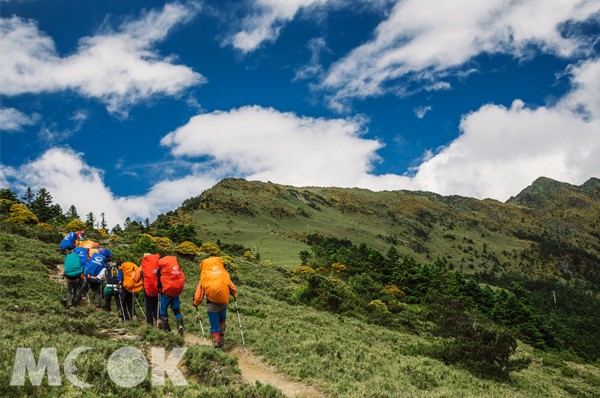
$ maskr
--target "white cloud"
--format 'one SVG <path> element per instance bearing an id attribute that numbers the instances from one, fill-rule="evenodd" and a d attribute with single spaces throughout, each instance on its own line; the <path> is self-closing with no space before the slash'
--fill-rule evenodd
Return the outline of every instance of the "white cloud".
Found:
<path id="1" fill-rule="evenodd" d="M 422 119 L 426 116 L 426 115 L 432 108 L 432 106 L 419 106 L 421 107 L 414 108 L 413 111 L 417 117 L 417 118 Z"/>
<path id="2" fill-rule="evenodd" d="M 204 77 L 186 66 L 173 64 L 173 57 L 161 57 L 154 47 L 159 41 L 163 40 L 174 27 L 190 20 L 197 10 L 197 5 L 166 4 L 162 10 L 146 12 L 140 19 L 124 23 L 116 33 L 108 31 L 80 39 L 76 53 L 62 57 L 58 54 L 53 39 L 41 32 L 33 21 L 23 19 L 16 16 L 0 19 L 0 53 L 5 55 L 0 58 L 0 94 L 11 96 L 27 93 L 37 93 L 73 90 L 86 97 L 96 98 L 105 103 L 110 112 L 126 114 L 128 106 L 156 95 L 177 95 L 187 88 L 205 82 Z"/>
<path id="3" fill-rule="evenodd" d="M 37 116 L 32 117 L 25 114 L 14 108 L 0 108 L 0 130 L 10 132 L 17 132 L 22 131 L 25 126 L 32 125 L 36 123 Z"/>
<path id="4" fill-rule="evenodd" d="M 64 211 L 73 203 L 81 214 L 92 212 L 97 216 L 104 212 L 106 221 L 111 227 L 122 223 L 128 216 L 137 219 L 153 219 L 159 214 L 175 209 L 187 198 L 198 195 L 217 181 L 209 175 L 190 175 L 180 179 L 161 181 L 150 188 L 149 192 L 144 195 L 121 197 L 115 196 L 106 185 L 103 178 L 104 172 L 85 163 L 82 153 L 77 153 L 68 148 L 52 148 L 33 161 L 22 165 L 16 169 L 0 165 L 0 185 L 22 191 L 27 187 L 37 190 L 43 187 L 47 189 L 53 197 L 54 202 L 60 204 Z"/>
<path id="5" fill-rule="evenodd" d="M 526 58 L 533 45 L 545 52 L 567 57 L 591 51 L 590 43 L 575 36 L 563 36 L 560 31 L 562 24 L 568 21 L 581 22 L 591 17 L 599 11 L 598 1 L 578 0 L 526 0 L 509 2 L 501 0 L 478 1 L 468 0 L 405 0 L 397 2 L 389 17 L 377 27 L 373 39 L 350 52 L 347 56 L 331 66 L 326 76 L 321 82 L 321 88 L 332 93 L 331 101 L 333 108 L 342 109 L 342 103 L 351 98 L 362 98 L 380 95 L 389 91 L 406 93 L 408 83 L 403 78 L 429 85 L 430 89 L 448 89 L 445 85 L 436 87 L 436 83 L 447 74 L 454 73 L 469 60 L 481 53 L 502 53 Z"/>
<path id="6" fill-rule="evenodd" d="M 264 41 L 275 41 L 279 35 L 279 31 L 283 25 L 293 19 L 300 9 L 323 5 L 338 0 L 252 0 L 254 12 L 247 16 L 242 22 L 242 30 L 235 34 L 231 40 L 231 44 L 236 48 L 246 53 L 253 51 L 259 47 Z"/>
<path id="7" fill-rule="evenodd" d="M 352 119 L 327 119 L 303 117 L 290 113 L 283 113 L 271 108 L 264 108 L 257 106 L 249 106 L 225 112 L 216 112 L 195 116 L 185 125 L 170 133 L 161 140 L 162 145 L 170 148 L 173 155 L 193 158 L 207 156 L 212 160 L 212 166 L 229 173 L 248 178 L 294 185 L 319 185 L 356 186 L 371 169 L 373 162 L 379 159 L 375 152 L 383 146 L 379 141 L 361 138 L 362 122 Z"/>
<path id="8" fill-rule="evenodd" d="M 553 107 L 527 108 L 521 100 L 515 100 L 510 108 L 489 104 L 463 117 L 460 128 L 462 133 L 459 137 L 429 160 L 420 165 L 411 185 L 416 189 L 428 190 L 448 195 L 455 194 L 482 198 L 489 197 L 503 201 L 516 194 L 540 175 L 579 185 L 592 176 L 598 177 L 600 173 L 600 88 L 597 77 L 600 73 L 600 60 L 586 62 L 572 69 L 574 89 Z"/>

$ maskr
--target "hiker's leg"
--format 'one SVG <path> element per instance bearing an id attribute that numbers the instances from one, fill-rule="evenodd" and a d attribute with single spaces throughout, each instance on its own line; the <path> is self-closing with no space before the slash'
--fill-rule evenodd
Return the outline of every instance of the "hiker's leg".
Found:
<path id="1" fill-rule="evenodd" d="M 167 316 L 167 312 L 168 306 L 170 303 L 170 297 L 164 294 L 163 293 L 160 297 L 160 314 L 158 314 L 162 317 Z"/>
<path id="2" fill-rule="evenodd" d="M 171 301 L 171 307 L 174 313 L 176 318 L 177 330 L 179 334 L 183 335 L 184 328 L 184 324 L 182 315 L 180 311 L 180 296 L 175 296 Z"/>
<path id="3" fill-rule="evenodd" d="M 94 283 L 93 285 L 93 289 L 95 296 L 95 305 L 97 309 L 101 308 L 101 297 L 102 299 L 101 284 L 99 283 Z"/>
<path id="4" fill-rule="evenodd" d="M 164 331 L 171 331 L 170 326 L 168 320 L 168 307 L 171 303 L 171 297 L 165 294 L 162 294 L 160 298 L 160 318 L 162 322 L 162 326 Z"/>
<path id="5" fill-rule="evenodd" d="M 77 281 L 67 279 L 67 307 L 71 307 L 76 291 L 77 285 Z"/>
<path id="6" fill-rule="evenodd" d="M 146 320 L 147 324 L 152 325 L 154 324 L 156 307 L 156 297 L 152 297 L 148 296 L 144 291 L 144 300 L 145 304 Z M 154 302 L 154 309 L 153 306 L 153 300 Z"/>
<path id="7" fill-rule="evenodd" d="M 207 311 L 207 316 L 209 320 L 211 337 L 214 348 L 222 348 L 222 337 L 220 331 L 220 316 L 218 312 Z"/>
<path id="8" fill-rule="evenodd" d="M 86 295 L 89 289 L 89 283 L 87 282 L 83 282 L 85 283 L 81 284 L 75 295 L 73 304 L 74 306 L 78 306 L 83 296 Z"/>
<path id="9" fill-rule="evenodd" d="M 114 293 L 112 290 L 110 293 L 108 291 L 105 295 L 105 302 L 103 308 L 105 311 L 110 312 L 111 310 L 111 303 L 112 297 Z"/>

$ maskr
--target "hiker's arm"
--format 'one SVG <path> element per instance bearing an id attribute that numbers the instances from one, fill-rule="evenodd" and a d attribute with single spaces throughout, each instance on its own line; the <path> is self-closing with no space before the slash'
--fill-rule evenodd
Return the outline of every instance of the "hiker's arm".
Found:
<path id="1" fill-rule="evenodd" d="M 200 305 L 202 301 L 204 298 L 204 291 L 201 285 L 201 282 L 199 282 L 196 289 L 193 302 L 193 305 L 196 306 Z"/>
<path id="2" fill-rule="evenodd" d="M 142 273 L 140 268 L 138 267 L 134 267 L 132 271 L 132 278 L 135 283 L 138 283 L 141 279 L 141 277 Z"/>
<path id="3" fill-rule="evenodd" d="M 230 279 L 228 287 L 229 286 L 230 293 L 233 297 L 237 297 L 237 289 L 236 287 Z"/>

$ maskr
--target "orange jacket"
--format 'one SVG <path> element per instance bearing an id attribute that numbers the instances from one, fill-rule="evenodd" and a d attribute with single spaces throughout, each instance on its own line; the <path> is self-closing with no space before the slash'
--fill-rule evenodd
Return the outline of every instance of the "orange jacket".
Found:
<path id="1" fill-rule="evenodd" d="M 217 296 L 213 297 L 208 297 L 209 300 L 218 304 L 227 304 L 229 301 L 229 296 L 230 294 L 235 297 L 237 296 L 237 288 L 230 279 L 229 273 L 225 270 L 223 260 L 219 257 L 209 257 L 201 262 L 200 267 L 200 279 L 195 292 L 193 303 L 194 306 L 198 306 L 203 300 L 206 295 L 210 296 L 215 290 L 215 279 L 218 279 L 219 286 L 225 286 L 229 289 L 225 292 L 217 286 Z"/>

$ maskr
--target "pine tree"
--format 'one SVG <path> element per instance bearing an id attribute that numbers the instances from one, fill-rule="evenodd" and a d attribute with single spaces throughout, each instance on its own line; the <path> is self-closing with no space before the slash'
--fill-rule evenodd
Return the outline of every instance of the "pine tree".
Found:
<path id="1" fill-rule="evenodd" d="M 62 216 L 62 210 L 59 205 L 53 204 L 53 200 L 51 194 L 44 188 L 40 188 L 35 198 L 30 206 L 31 211 L 36 214 L 40 222 L 47 222 L 55 218 Z"/>
<path id="2" fill-rule="evenodd" d="M 105 219 L 105 213 L 103 212 L 102 211 L 101 216 L 100 228 L 104 230 L 104 231 L 108 231 L 108 227 L 106 222 Z"/>
<path id="3" fill-rule="evenodd" d="M 14 202 L 19 202 L 18 196 L 11 190 L 7 188 L 3 188 L 1 189 L 0 190 L 0 199 L 3 199 Z"/>
<path id="4" fill-rule="evenodd" d="M 69 208 L 66 214 L 67 218 L 71 220 L 78 219 L 79 219 L 79 216 L 76 208 L 75 205 L 72 204 Z"/>
<path id="5" fill-rule="evenodd" d="M 86 222 L 85 222 L 87 227 L 91 229 L 93 229 L 96 221 L 94 216 L 93 212 L 91 212 L 87 214 Z"/>
<path id="6" fill-rule="evenodd" d="M 31 205 L 35 198 L 35 195 L 31 187 L 28 187 L 23 197 L 22 198 L 23 202 L 27 205 L 28 208 L 31 208 Z"/>

